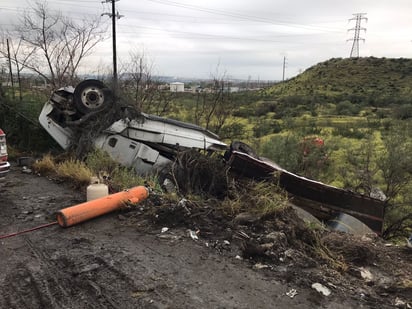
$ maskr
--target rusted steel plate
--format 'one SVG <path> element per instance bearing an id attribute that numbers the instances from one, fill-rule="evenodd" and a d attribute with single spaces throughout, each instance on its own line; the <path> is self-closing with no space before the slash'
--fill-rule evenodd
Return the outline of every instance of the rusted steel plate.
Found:
<path id="1" fill-rule="evenodd" d="M 232 151 L 228 162 L 232 169 L 244 176 L 262 180 L 275 179 L 279 184 L 283 188 L 289 193 L 297 197 L 301 200 L 306 200 L 306 203 L 302 202 L 299 204 L 314 215 L 318 217 L 332 215 L 341 212 L 354 216 L 371 228 L 376 234 L 381 234 L 383 226 L 384 210 L 385 202 L 358 193 L 343 189 L 338 188 L 291 173 L 281 168 L 274 163 L 267 160 L 258 159 L 244 153 L 236 151 Z"/>

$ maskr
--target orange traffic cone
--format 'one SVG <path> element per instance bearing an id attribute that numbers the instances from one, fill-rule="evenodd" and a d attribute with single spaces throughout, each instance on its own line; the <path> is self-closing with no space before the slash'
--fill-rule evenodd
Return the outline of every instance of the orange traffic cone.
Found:
<path id="1" fill-rule="evenodd" d="M 149 195 L 149 190 L 143 186 L 139 186 L 127 190 L 93 200 L 63 209 L 57 212 L 57 221 L 61 227 L 69 227 L 76 224 L 108 213 L 120 208 L 126 202 L 137 203 L 146 199 Z"/>

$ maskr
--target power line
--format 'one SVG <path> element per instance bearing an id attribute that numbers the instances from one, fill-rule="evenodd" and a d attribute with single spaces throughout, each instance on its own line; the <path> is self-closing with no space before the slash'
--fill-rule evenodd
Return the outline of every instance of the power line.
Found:
<path id="1" fill-rule="evenodd" d="M 173 30 L 169 30 L 160 28 L 144 26 L 136 25 L 122 25 L 121 28 L 130 28 L 132 29 L 139 28 L 151 30 L 184 35 L 184 37 L 191 37 L 199 39 L 224 39 L 248 41 L 254 41 L 274 43 L 280 43 L 283 41 L 270 39 L 255 37 L 244 37 L 225 35 L 219 35 L 203 33 Z M 273 37 L 277 38 L 289 38 L 292 36 L 286 35 L 282 35 Z M 124 34 L 137 33 L 134 31 L 124 31 L 124 30 L 120 32 Z M 293 35 L 293 37 L 305 36 L 307 35 Z"/>
<path id="2" fill-rule="evenodd" d="M 326 27 L 321 27 L 310 25 L 301 24 L 289 22 L 287 21 L 275 20 L 267 18 L 250 15 L 243 14 L 232 11 L 220 10 L 204 7 L 176 2 L 167 0 L 147 0 L 147 1 L 161 4 L 170 6 L 179 7 L 192 10 L 204 12 L 212 14 L 226 16 L 244 20 L 265 23 L 290 27 L 311 30 L 319 30 L 327 32 L 340 32 L 340 30 L 330 28 Z"/>
<path id="3" fill-rule="evenodd" d="M 368 13 L 355 13 L 353 18 L 349 19 L 349 21 L 354 20 L 356 21 L 355 27 L 347 30 L 350 31 L 354 31 L 354 36 L 352 39 L 348 39 L 348 41 L 353 41 L 353 43 L 350 55 L 351 58 L 359 58 L 359 41 L 361 40 L 365 43 L 365 39 L 360 37 L 360 31 L 362 30 L 366 32 L 366 28 L 362 27 L 361 28 L 361 24 L 362 20 L 368 21 L 366 17 L 363 16 L 367 14 Z"/>

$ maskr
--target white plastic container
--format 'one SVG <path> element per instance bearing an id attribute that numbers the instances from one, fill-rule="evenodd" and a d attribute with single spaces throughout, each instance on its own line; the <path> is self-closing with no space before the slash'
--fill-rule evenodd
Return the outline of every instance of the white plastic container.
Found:
<path id="1" fill-rule="evenodd" d="M 103 197 L 104 197 L 108 195 L 108 186 L 105 184 L 100 183 L 96 183 L 94 184 L 90 184 L 87 188 L 87 201 L 89 201 Z"/>

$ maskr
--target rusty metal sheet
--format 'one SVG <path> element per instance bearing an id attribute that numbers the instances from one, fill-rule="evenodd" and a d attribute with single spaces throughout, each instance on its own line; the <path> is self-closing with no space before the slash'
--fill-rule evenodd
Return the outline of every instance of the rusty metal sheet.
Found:
<path id="1" fill-rule="evenodd" d="M 364 223 L 376 233 L 380 235 L 383 227 L 384 209 L 385 202 L 352 191 L 339 188 L 306 178 L 289 172 L 281 168 L 274 163 L 267 160 L 258 159 L 244 153 L 232 150 L 228 162 L 232 169 L 244 176 L 251 178 L 262 180 L 268 180 L 270 179 L 278 181 L 279 185 L 294 197 L 294 203 L 296 203 L 320 219 L 326 219 L 329 217 L 341 212 L 355 217 Z"/>

